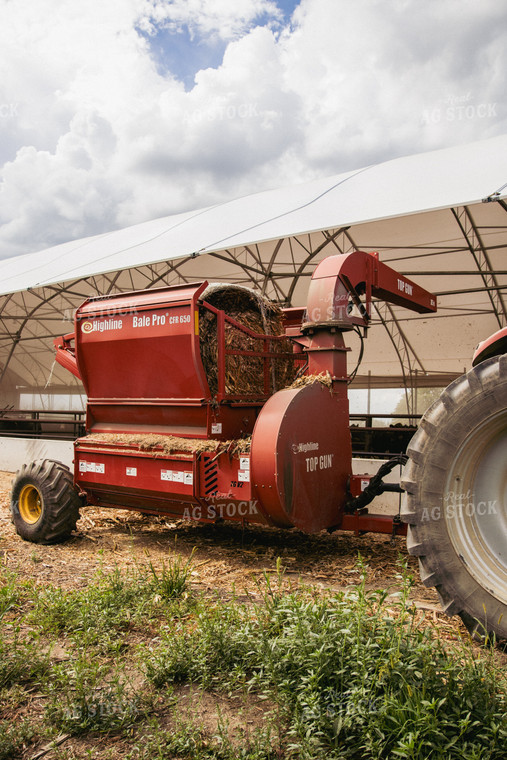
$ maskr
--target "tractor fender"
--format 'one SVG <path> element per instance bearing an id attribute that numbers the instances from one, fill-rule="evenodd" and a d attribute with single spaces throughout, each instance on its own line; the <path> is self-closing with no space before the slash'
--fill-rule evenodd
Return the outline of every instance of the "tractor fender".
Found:
<path id="1" fill-rule="evenodd" d="M 507 353 L 507 327 L 504 327 L 496 332 L 484 341 L 478 344 L 473 355 L 472 366 L 476 366 L 483 361 L 494 356 L 498 356 Z"/>

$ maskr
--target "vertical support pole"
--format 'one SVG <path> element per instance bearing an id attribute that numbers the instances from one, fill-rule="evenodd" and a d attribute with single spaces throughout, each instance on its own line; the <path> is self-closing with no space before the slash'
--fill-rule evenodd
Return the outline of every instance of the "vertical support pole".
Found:
<path id="1" fill-rule="evenodd" d="M 418 370 L 419 369 L 415 368 L 415 373 L 413 391 L 414 389 L 415 396 L 413 400 L 413 412 L 416 416 L 418 413 L 418 392 L 419 388 L 418 377 Z M 414 417 L 414 421 L 415 423 L 415 419 Z"/>

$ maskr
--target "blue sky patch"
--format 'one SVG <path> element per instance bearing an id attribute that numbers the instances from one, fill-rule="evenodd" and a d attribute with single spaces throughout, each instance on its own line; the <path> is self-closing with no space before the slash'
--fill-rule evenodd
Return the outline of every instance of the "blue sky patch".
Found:
<path id="1" fill-rule="evenodd" d="M 157 28 L 155 34 L 148 34 L 138 29 L 138 33 L 146 39 L 159 73 L 164 76 L 171 74 L 184 84 L 185 90 L 190 91 L 195 83 L 195 75 L 202 69 L 219 67 L 222 62 L 224 53 L 229 41 L 221 38 L 217 35 L 202 36 L 194 31 L 190 32 L 188 25 L 182 25 L 178 30 L 161 26 Z M 288 23 L 293 12 L 299 4 L 299 0 L 277 0 L 277 6 L 283 14 L 283 24 Z M 250 27 L 263 26 L 274 20 L 270 14 L 262 14 L 257 17 Z M 247 28 L 244 33 L 249 33 Z"/>
<path id="2" fill-rule="evenodd" d="M 186 25 L 177 31 L 161 28 L 152 36 L 144 35 L 149 43 L 152 56 L 161 75 L 171 74 L 183 83 L 187 92 L 193 88 L 195 75 L 198 71 L 208 68 L 217 68 L 222 62 L 227 42 L 216 37 L 210 38 L 202 38 L 194 34 L 191 35 Z"/>
<path id="3" fill-rule="evenodd" d="M 280 10 L 284 13 L 284 17 L 285 21 L 289 20 L 296 7 L 300 4 L 299 0 L 277 0 L 277 4 Z"/>

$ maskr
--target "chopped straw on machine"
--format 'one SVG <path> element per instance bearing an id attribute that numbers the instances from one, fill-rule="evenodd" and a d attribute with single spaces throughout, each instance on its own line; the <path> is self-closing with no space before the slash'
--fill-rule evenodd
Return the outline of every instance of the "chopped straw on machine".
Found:
<path id="1" fill-rule="evenodd" d="M 280 307 L 249 288 L 230 284 L 217 283 L 209 286 L 200 298 L 256 333 L 277 336 L 283 335 L 283 317 Z M 230 395 L 258 396 L 264 394 L 264 360 L 260 357 L 234 355 L 226 357 L 225 392 Z M 216 395 L 218 388 L 218 352 L 217 319 L 214 313 L 201 306 L 199 310 L 200 343 L 201 355 L 211 394 Z M 291 384 L 295 375 L 294 364 L 292 360 L 292 346 L 288 338 L 280 341 L 271 341 L 265 349 L 280 355 L 270 361 L 270 392 L 274 392 Z M 252 337 L 226 321 L 225 326 L 225 350 L 252 351 L 264 351 L 264 341 Z"/>
<path id="2" fill-rule="evenodd" d="M 121 446 L 127 449 L 138 449 L 156 456 L 163 454 L 201 453 L 213 453 L 217 455 L 226 451 L 231 455 L 246 453 L 250 451 L 251 443 L 251 435 L 243 439 L 222 441 L 215 439 L 203 439 L 183 438 L 178 436 L 168 435 L 140 434 L 124 433 L 104 434 L 90 434 L 85 437 L 87 443 L 92 444 L 96 443 L 115 446 Z"/>

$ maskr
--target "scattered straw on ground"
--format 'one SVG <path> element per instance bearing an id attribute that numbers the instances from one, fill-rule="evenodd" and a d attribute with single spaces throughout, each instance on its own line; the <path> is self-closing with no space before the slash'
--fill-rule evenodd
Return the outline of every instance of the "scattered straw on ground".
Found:
<path id="1" fill-rule="evenodd" d="M 264 571 L 274 572 L 278 556 L 286 570 L 287 588 L 301 583 L 333 591 L 353 586 L 359 579 L 357 560 L 359 552 L 366 566 L 369 587 L 397 588 L 399 581 L 398 556 L 405 557 L 417 578 L 417 559 L 407 556 L 404 539 L 398 537 L 392 543 L 387 536 L 370 535 L 358 536 L 346 533 L 307 535 L 298 531 L 224 522 L 213 524 L 197 523 L 161 515 L 148 516 L 132 511 L 91 507 L 82 508 L 76 532 L 66 543 L 50 546 L 35 545 L 22 540 L 16 534 L 10 518 L 9 495 L 13 474 L 0 473 L 0 563 L 13 569 L 21 569 L 26 576 L 65 587 L 83 587 L 99 568 L 106 570 L 117 567 L 149 566 L 150 562 L 157 568 L 178 554 L 188 557 L 196 547 L 193 581 L 201 589 L 217 592 L 227 597 L 235 591 L 240 595 L 245 588 L 251 593 L 256 593 L 257 581 Z M 414 598 L 427 602 L 439 609 L 436 591 L 426 588 L 417 580 Z"/>

